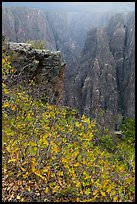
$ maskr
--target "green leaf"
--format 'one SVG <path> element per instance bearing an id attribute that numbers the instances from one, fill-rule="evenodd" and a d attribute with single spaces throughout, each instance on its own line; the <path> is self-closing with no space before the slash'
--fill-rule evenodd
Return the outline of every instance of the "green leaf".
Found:
<path id="1" fill-rule="evenodd" d="M 90 192 L 90 188 L 89 188 L 85 190 L 85 194 L 88 195 L 89 195 L 91 191 Z"/>
<path id="2" fill-rule="evenodd" d="M 38 147 L 37 149 L 37 147 L 33 147 L 29 149 L 29 152 L 31 156 L 35 156 L 37 152 Z"/>

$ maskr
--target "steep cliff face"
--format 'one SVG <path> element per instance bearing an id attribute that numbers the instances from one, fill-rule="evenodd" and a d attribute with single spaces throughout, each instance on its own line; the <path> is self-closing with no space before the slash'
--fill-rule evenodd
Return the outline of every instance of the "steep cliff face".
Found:
<path id="1" fill-rule="evenodd" d="M 135 88 L 134 84 L 135 68 L 135 63 L 134 46 L 135 42 L 134 29 L 135 26 L 134 21 L 134 12 L 125 16 L 120 14 L 113 17 L 107 27 L 103 29 L 94 29 L 89 32 L 81 55 L 81 59 L 77 68 L 77 73 L 74 79 L 72 87 L 74 86 L 71 97 L 66 101 L 74 107 L 77 107 L 81 113 L 85 113 L 86 115 L 91 116 L 94 112 L 100 108 L 107 110 L 109 110 L 112 114 L 120 112 L 124 115 L 131 117 L 134 117 L 135 111 Z"/>
<path id="2" fill-rule="evenodd" d="M 81 112 L 87 114 L 85 115 L 91 116 L 93 112 L 96 112 L 99 108 L 103 108 L 108 109 L 111 111 L 113 111 L 117 109 L 117 86 L 116 79 L 115 62 L 114 58 L 109 49 L 109 43 L 104 29 L 95 29 L 90 32 L 89 33 L 86 41 L 85 46 L 81 55 L 81 59 L 79 63 L 78 72 L 76 76 L 74 84 L 75 84 L 75 93 L 74 106 L 78 106 L 77 107 Z"/>
<path id="3" fill-rule="evenodd" d="M 135 56 L 135 30 L 134 13 L 124 14 L 116 14 L 108 12 L 104 13 L 86 12 L 57 12 L 24 8 L 7 8 L 3 7 L 2 12 L 3 19 L 2 22 L 2 29 L 9 39 L 10 41 L 19 42 L 24 42 L 29 39 L 34 40 L 45 40 L 46 48 L 50 50 L 59 50 L 62 52 L 62 56 L 66 62 L 66 67 L 64 73 L 64 87 L 65 91 L 64 96 L 64 104 L 78 109 L 81 113 L 85 113 L 87 116 L 91 116 L 95 112 L 101 108 L 108 110 L 113 114 L 118 112 L 126 116 L 134 117 L 135 113 Z M 105 25 L 105 29 L 101 27 Z M 89 33 L 88 30 L 92 30 Z M 87 39 L 85 40 L 87 34 Z"/>
<path id="4" fill-rule="evenodd" d="M 9 39 L 9 41 L 16 42 L 25 42 L 28 40 L 44 40 L 46 45 L 46 48 L 51 50 L 55 50 L 56 45 L 53 32 L 52 31 L 48 22 L 47 18 L 42 10 L 31 9 L 27 8 L 13 8 L 15 7 L 8 8 L 4 7 L 2 10 L 2 29 L 3 31 Z"/>
<path id="5" fill-rule="evenodd" d="M 123 68 L 124 78 L 123 83 L 124 81 L 123 88 L 123 101 L 127 102 L 125 103 L 124 104 L 124 112 L 128 114 L 127 115 L 131 117 L 135 117 L 135 13 L 132 13 L 127 23 L 127 34 L 126 32 L 127 38 L 125 52 L 124 58 L 125 56 L 125 62 Z"/>
<path id="6" fill-rule="evenodd" d="M 3 7 L 2 10 L 2 29 L 10 41 L 15 42 L 25 42 L 30 39 L 33 40 L 44 40 L 45 42 L 46 49 L 52 50 L 60 50 L 62 53 L 62 57 L 66 60 L 66 65 L 64 73 L 65 98 L 64 102 L 66 105 L 66 101 L 70 101 L 70 96 L 72 95 L 73 89 L 72 85 L 80 55 L 80 53 L 83 47 L 87 32 L 90 28 L 97 26 L 104 26 L 108 21 L 113 14 L 109 12 L 102 13 L 104 12 L 95 13 L 97 12 L 73 12 L 69 11 L 65 12 L 59 12 L 42 10 L 32 9 L 27 8 Z"/>
<path id="7" fill-rule="evenodd" d="M 118 87 L 118 98 L 119 108 L 122 113 L 125 114 L 130 117 L 133 116 L 134 118 L 135 114 L 135 16 L 134 12 L 133 12 L 124 17 L 120 14 L 112 18 L 110 23 L 107 28 L 110 44 L 110 50 L 114 57 L 116 64 L 117 85 Z"/>
<path id="8" fill-rule="evenodd" d="M 42 98 L 46 101 L 51 102 L 49 103 L 61 105 L 63 103 L 64 91 L 64 72 L 65 64 L 63 60 L 62 62 L 60 51 L 56 51 L 52 52 L 48 50 L 46 50 L 32 49 L 31 45 L 30 44 L 22 43 L 16 43 L 10 42 L 9 44 L 9 48 L 12 52 L 12 56 L 11 60 L 14 56 L 14 59 L 11 63 L 15 70 L 15 73 L 13 82 L 17 82 L 18 83 L 22 81 L 26 82 L 24 83 L 29 83 L 29 80 L 34 80 L 36 84 L 33 91 L 33 93 L 35 89 L 37 98 Z"/>
<path id="9" fill-rule="evenodd" d="M 73 12 L 67 11 L 63 12 L 63 11 L 59 12 L 43 10 L 32 9 L 28 8 L 12 7 L 2 7 L 2 29 L 3 31 L 9 39 L 9 41 L 16 42 L 25 42 L 28 40 L 44 40 L 45 42 L 46 49 L 53 50 L 60 50 L 62 53 L 67 65 L 65 72 L 65 76 L 72 77 L 72 76 L 76 69 L 75 68 L 77 64 L 80 52 L 83 47 L 87 32 L 90 28 L 97 26 L 104 26 L 109 19 L 112 15 L 112 13 L 108 12 L 103 13 L 99 12 L 98 13 L 92 12 Z M 64 78 L 67 80 L 67 77 Z"/>

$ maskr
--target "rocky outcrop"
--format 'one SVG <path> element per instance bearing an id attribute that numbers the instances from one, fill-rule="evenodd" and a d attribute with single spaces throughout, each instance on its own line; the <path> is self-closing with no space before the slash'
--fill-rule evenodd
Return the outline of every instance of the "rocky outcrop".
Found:
<path id="1" fill-rule="evenodd" d="M 135 85 L 134 81 L 135 73 L 135 53 L 134 49 L 135 41 L 135 36 L 134 32 L 135 28 L 134 17 L 134 13 L 130 13 L 126 15 L 120 14 L 115 15 L 110 21 L 110 22 L 106 28 L 96 28 L 91 30 L 88 34 L 87 39 L 85 43 L 77 69 L 77 73 L 74 77 L 72 85 L 72 89 L 71 96 L 67 99 L 66 103 L 71 104 L 72 107 L 76 107 L 81 113 L 84 113 L 88 116 L 92 117 L 93 114 L 101 108 L 110 111 L 111 115 L 119 113 L 125 116 L 131 117 L 135 117 Z"/>
<path id="2" fill-rule="evenodd" d="M 48 50 L 46 50 L 32 49 L 31 45 L 30 44 L 22 43 L 17 43 L 9 42 L 9 48 L 12 53 L 11 55 L 12 65 L 15 69 L 15 74 L 14 78 L 16 78 L 15 82 L 19 83 L 19 81 L 23 81 L 26 83 L 30 81 L 30 80 L 34 80 L 37 86 L 36 91 L 40 94 L 36 97 L 42 98 L 42 96 L 46 102 L 46 100 L 49 102 L 55 104 L 62 104 L 64 95 L 64 74 L 65 62 L 62 60 L 60 51 L 56 51 L 52 52 Z"/>

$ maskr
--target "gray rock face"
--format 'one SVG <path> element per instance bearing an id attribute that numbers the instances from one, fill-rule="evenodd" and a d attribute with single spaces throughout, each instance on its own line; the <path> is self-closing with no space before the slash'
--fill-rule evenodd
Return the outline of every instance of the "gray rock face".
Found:
<path id="1" fill-rule="evenodd" d="M 135 86 L 134 82 L 135 72 L 135 52 L 134 48 L 135 42 L 134 30 L 135 28 L 134 17 L 134 13 L 131 13 L 126 16 L 120 14 L 113 17 L 107 27 L 103 29 L 92 29 L 88 34 L 78 67 L 77 68 L 77 73 L 74 78 L 73 85 L 72 94 L 67 101 L 72 107 L 76 107 L 82 113 L 84 113 L 88 116 L 90 116 L 100 108 L 102 108 L 109 111 L 113 114 L 118 112 L 126 116 L 133 117 L 135 116 Z"/>
<path id="2" fill-rule="evenodd" d="M 16 42 L 25 42 L 28 40 L 44 40 L 45 42 L 46 49 L 53 50 L 60 50 L 62 53 L 65 60 L 67 64 L 65 71 L 65 82 L 66 92 L 69 91 L 69 82 L 70 78 L 73 78 L 73 73 L 75 72 L 80 52 L 83 47 L 87 32 L 89 30 L 93 27 L 98 26 L 104 26 L 108 20 L 114 14 L 111 12 L 107 12 L 103 13 L 99 12 L 72 12 L 68 11 L 64 12 L 57 12 L 53 11 L 41 10 L 27 8 L 3 7 L 2 10 L 2 29 L 3 31 L 9 39 L 9 41 Z"/>
<path id="3" fill-rule="evenodd" d="M 117 14 L 108 21 L 114 13 L 92 13 L 64 12 L 48 12 L 44 10 L 40 10 L 24 8 L 3 8 L 2 10 L 2 28 L 10 41 L 19 42 L 24 42 L 29 39 L 34 40 L 45 40 L 46 44 L 46 49 L 53 50 L 60 50 L 67 64 L 64 73 L 64 100 L 64 105 L 71 106 L 78 109 L 81 113 L 85 113 L 87 116 L 91 116 L 94 112 L 100 108 L 104 108 L 105 110 L 109 110 L 111 114 L 119 112 L 120 113 L 134 118 L 135 112 L 135 47 L 135 30 L 134 13 L 124 14 Z M 47 54 L 39 54 L 31 50 L 31 53 L 27 54 L 27 61 L 32 54 L 36 60 L 32 61 L 35 65 L 32 72 L 36 71 L 37 75 L 37 81 L 39 72 L 37 68 L 38 64 L 43 63 L 48 67 L 48 63 L 54 66 L 50 60 L 52 57 L 48 56 L 48 62 L 47 59 L 39 63 L 39 57 Z M 29 73 L 26 60 L 26 70 Z M 86 34 L 88 39 L 85 40 Z M 105 25 L 105 29 L 101 27 Z M 88 30 L 92 30 L 87 34 Z"/>
<path id="4" fill-rule="evenodd" d="M 62 51 L 62 55 L 66 62 L 66 66 L 64 74 L 65 101 L 63 102 L 66 104 L 72 94 L 73 90 L 72 84 L 76 71 L 77 66 L 79 59 L 79 57 L 85 41 L 87 33 L 87 31 L 94 27 L 98 26 L 101 27 L 105 25 L 113 14 L 112 12 L 72 12 L 74 11 L 59 12 L 43 10 L 31 9 L 27 8 L 3 7 L 2 10 L 2 29 L 10 41 L 15 42 L 25 42 L 28 40 L 44 40 L 46 49 L 53 50 L 53 51 L 58 50 Z"/>
<path id="5" fill-rule="evenodd" d="M 13 55 L 17 54 L 17 58 L 13 60 L 12 65 L 15 69 L 16 70 L 15 75 L 16 78 L 17 76 L 16 82 L 22 81 L 23 80 L 27 83 L 28 81 L 33 79 L 36 83 L 38 86 L 39 97 L 46 96 L 48 100 L 48 102 L 56 104 L 62 104 L 64 95 L 64 73 L 65 63 L 62 59 L 60 51 L 56 51 L 52 52 L 48 50 L 45 50 L 33 49 L 30 44 L 24 43 L 17 43 L 9 42 L 9 49 L 13 51 Z"/>
<path id="6" fill-rule="evenodd" d="M 112 29 L 110 31 L 109 25 L 107 29 L 110 36 L 111 37 L 110 42 L 110 49 L 115 59 L 116 63 L 117 84 L 118 88 L 118 99 L 119 107 L 123 114 L 124 114 L 130 117 L 134 117 L 135 115 L 135 16 L 134 12 L 124 17 L 123 19 L 123 16 L 118 15 L 112 18 L 111 25 L 114 25 Z M 112 34 L 110 33 L 109 32 L 112 31 Z"/>
<path id="7" fill-rule="evenodd" d="M 3 20 L 2 28 L 6 35 L 9 39 L 9 41 L 16 42 L 25 42 L 28 40 L 44 40 L 46 45 L 46 48 L 49 49 L 55 49 L 55 44 L 54 35 L 51 29 L 47 18 L 42 11 L 34 9 L 24 8 L 13 8 L 15 7 L 8 8 L 4 7 L 2 11 L 2 22 Z"/>
<path id="8" fill-rule="evenodd" d="M 114 69 L 115 63 L 115 61 L 109 49 L 109 43 L 107 39 L 105 30 L 103 29 L 95 29 L 90 32 L 89 32 L 85 46 L 81 55 L 81 59 L 79 63 L 78 74 L 76 75 L 75 82 L 75 88 L 76 86 L 75 94 L 76 98 L 74 102 L 77 103 L 77 108 L 82 112 L 80 113 L 84 113 L 88 116 L 91 116 L 93 112 L 94 112 L 100 108 L 104 108 L 113 111 L 117 109 L 117 89 L 116 74 L 116 70 Z"/>

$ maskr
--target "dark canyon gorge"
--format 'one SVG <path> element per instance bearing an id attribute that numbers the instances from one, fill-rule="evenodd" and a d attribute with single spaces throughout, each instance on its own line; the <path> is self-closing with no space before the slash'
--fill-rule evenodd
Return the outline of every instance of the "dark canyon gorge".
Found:
<path id="1" fill-rule="evenodd" d="M 70 11 L 66 12 L 64 11 L 58 12 L 27 8 L 2 7 L 2 30 L 10 42 L 22 43 L 31 40 L 43 40 L 45 43 L 45 49 L 51 52 L 56 52 L 60 51 L 62 56 L 62 61 L 65 60 L 66 64 L 64 71 L 64 86 L 63 105 L 77 109 L 80 114 L 84 114 L 89 117 L 93 117 L 100 109 L 107 110 L 111 115 L 115 115 L 119 114 L 133 118 L 135 115 L 135 16 L 134 12 L 126 12 L 122 13 L 110 12 L 78 12 Z M 50 59 L 53 63 L 54 57 Z M 17 63 L 13 63 L 15 68 Z"/>

